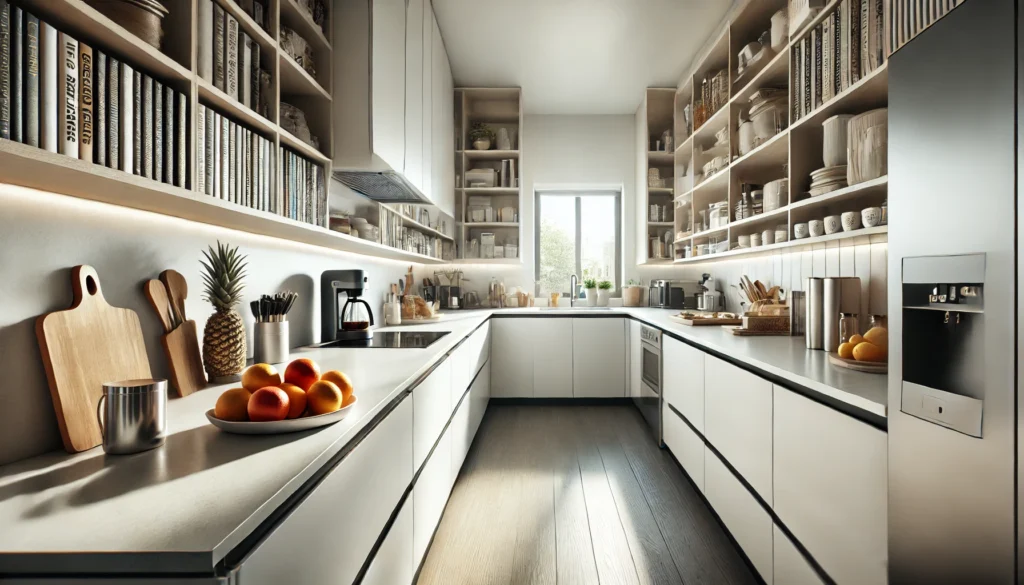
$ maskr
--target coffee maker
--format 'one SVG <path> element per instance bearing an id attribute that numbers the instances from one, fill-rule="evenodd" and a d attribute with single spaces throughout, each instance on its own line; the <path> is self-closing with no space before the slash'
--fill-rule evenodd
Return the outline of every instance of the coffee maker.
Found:
<path id="1" fill-rule="evenodd" d="M 346 341 L 357 342 L 372 339 L 373 313 L 368 303 L 362 299 L 367 279 L 362 270 L 334 270 L 323 272 L 321 276 L 321 298 L 322 306 L 321 313 L 322 321 L 321 330 L 322 342 Z M 343 294 L 346 302 L 341 304 Z"/>

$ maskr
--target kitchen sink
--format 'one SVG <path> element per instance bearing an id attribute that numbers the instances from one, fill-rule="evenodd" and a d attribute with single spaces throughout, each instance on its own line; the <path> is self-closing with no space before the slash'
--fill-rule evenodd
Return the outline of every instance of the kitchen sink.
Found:
<path id="1" fill-rule="evenodd" d="M 539 310 L 554 311 L 586 311 L 607 310 L 611 310 L 611 307 L 595 307 L 581 306 L 579 307 L 540 307 Z"/>

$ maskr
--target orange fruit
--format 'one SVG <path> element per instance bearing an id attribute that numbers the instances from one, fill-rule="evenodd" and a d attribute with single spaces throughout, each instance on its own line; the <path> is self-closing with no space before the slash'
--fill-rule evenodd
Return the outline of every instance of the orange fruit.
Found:
<path id="1" fill-rule="evenodd" d="M 288 394 L 280 388 L 269 386 L 260 389 L 253 393 L 248 403 L 248 412 L 250 420 L 259 422 L 284 420 L 288 416 L 290 408 Z"/>
<path id="2" fill-rule="evenodd" d="M 289 363 L 285 370 L 284 378 L 284 382 L 296 385 L 306 391 L 317 381 L 320 379 L 320 371 L 319 367 L 314 361 L 307 358 L 300 358 Z"/>
<path id="3" fill-rule="evenodd" d="M 886 329 L 882 327 L 873 327 L 864 334 L 864 341 L 870 342 L 876 346 L 885 349 L 887 352 L 887 339 L 888 333 Z"/>
<path id="4" fill-rule="evenodd" d="M 887 358 L 885 350 L 870 342 L 864 341 L 853 348 L 853 356 L 857 361 L 874 362 L 885 362 Z"/>
<path id="5" fill-rule="evenodd" d="M 324 414 L 336 411 L 341 408 L 344 398 L 341 390 L 333 382 L 327 381 L 318 381 L 310 386 L 306 393 L 307 397 L 307 406 L 311 415 L 317 415 Z"/>
<path id="6" fill-rule="evenodd" d="M 278 387 L 288 395 L 289 401 L 289 411 L 287 417 L 289 419 L 294 419 L 300 417 L 305 410 L 307 402 L 307 397 L 305 392 L 299 387 L 293 384 L 283 383 Z"/>
<path id="7" fill-rule="evenodd" d="M 241 378 L 242 386 L 251 392 L 267 386 L 279 386 L 282 382 L 281 376 L 276 369 L 270 364 L 261 363 L 252 365 L 244 371 Z"/>
<path id="8" fill-rule="evenodd" d="M 331 370 L 323 374 L 320 379 L 334 383 L 342 392 L 344 399 L 346 400 L 353 395 L 353 386 L 351 381 L 346 374 L 337 370 Z"/>
<path id="9" fill-rule="evenodd" d="M 843 343 L 838 347 L 838 353 L 839 357 L 846 359 L 854 359 L 853 351 L 855 346 L 854 341 Z"/>
<path id="10" fill-rule="evenodd" d="M 860 334 L 856 334 L 852 336 L 851 336 L 849 340 L 849 343 L 853 346 L 855 346 L 860 343 L 866 341 L 863 336 L 859 335 Z"/>
<path id="11" fill-rule="evenodd" d="M 251 395 L 249 391 L 244 388 L 233 388 L 223 392 L 218 398 L 214 410 L 214 415 L 220 419 L 230 421 L 244 421 L 248 420 L 248 412 L 247 408 Z"/>
<path id="12" fill-rule="evenodd" d="M 356 398 L 352 393 L 344 398 L 342 405 L 342 408 L 349 406 L 351 403 L 355 402 Z"/>

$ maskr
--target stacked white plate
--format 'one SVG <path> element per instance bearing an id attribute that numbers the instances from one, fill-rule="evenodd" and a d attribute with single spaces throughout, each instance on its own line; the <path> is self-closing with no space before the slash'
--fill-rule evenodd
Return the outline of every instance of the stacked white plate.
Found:
<path id="1" fill-rule="evenodd" d="M 812 182 L 809 191 L 811 196 L 818 196 L 843 188 L 847 187 L 847 165 L 837 165 L 816 170 L 811 173 L 811 178 Z"/>

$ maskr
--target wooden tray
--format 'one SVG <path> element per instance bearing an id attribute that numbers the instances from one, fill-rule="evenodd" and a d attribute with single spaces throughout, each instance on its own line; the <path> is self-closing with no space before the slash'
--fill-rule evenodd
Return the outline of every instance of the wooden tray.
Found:
<path id="1" fill-rule="evenodd" d="M 829 352 L 828 355 L 829 362 L 835 366 L 861 372 L 877 374 L 887 374 L 888 370 L 888 363 L 878 362 L 866 362 L 843 358 L 836 353 Z"/>
<path id="2" fill-rule="evenodd" d="M 735 325 L 740 325 L 743 321 L 739 318 L 732 319 L 724 318 L 713 318 L 687 319 L 677 315 L 670 315 L 669 318 L 674 321 L 689 326 L 712 326 Z"/>
<path id="3" fill-rule="evenodd" d="M 728 330 L 734 335 L 739 336 L 790 336 L 790 332 L 774 331 L 761 331 L 744 329 L 742 326 L 737 326 L 733 327 L 724 327 Z"/>
<path id="4" fill-rule="evenodd" d="M 258 422 L 248 421 L 228 421 L 217 418 L 214 414 L 214 409 L 207 410 L 206 416 L 213 425 L 226 432 L 237 434 L 259 435 L 272 434 L 282 434 L 307 430 L 333 424 L 345 418 L 353 406 L 357 403 L 358 399 L 354 399 L 350 404 L 334 412 L 320 415 L 277 421 Z"/>

